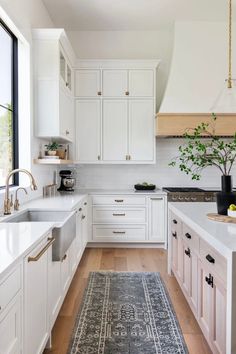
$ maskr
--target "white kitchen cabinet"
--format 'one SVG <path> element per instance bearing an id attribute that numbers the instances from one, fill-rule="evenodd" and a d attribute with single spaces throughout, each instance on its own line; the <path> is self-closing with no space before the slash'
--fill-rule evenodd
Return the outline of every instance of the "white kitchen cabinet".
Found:
<path id="1" fill-rule="evenodd" d="M 76 118 L 77 140 L 77 157 L 79 161 L 84 162 L 90 162 L 97 161 L 101 160 L 101 102 L 98 100 L 76 100 Z M 89 138 L 89 143 L 87 142 Z"/>
<path id="2" fill-rule="evenodd" d="M 70 247 L 65 254 L 61 261 L 61 287 L 63 296 L 64 296 L 68 289 L 70 284 L 71 273 L 70 254 Z"/>
<path id="3" fill-rule="evenodd" d="M 22 354 L 22 304 L 21 295 L 17 295 L 14 299 L 0 316 L 0 354 Z"/>
<path id="4" fill-rule="evenodd" d="M 124 163 L 128 164 L 143 163 L 155 163 L 155 109 L 156 103 L 155 85 L 156 69 L 159 63 L 152 61 L 111 61 L 91 61 L 78 61 L 79 68 L 75 70 L 76 92 L 76 97 L 79 101 L 85 98 L 89 100 L 84 105 L 86 112 L 82 111 L 80 106 L 77 106 L 76 118 L 79 122 L 80 130 L 76 129 L 79 149 L 88 153 L 82 154 L 78 151 L 77 158 L 79 162 L 90 163 Z M 99 130 L 98 124 L 88 124 L 86 117 L 91 116 L 91 112 L 95 108 L 88 105 L 94 106 L 93 99 L 99 96 L 102 129 Z M 97 147 L 99 138 L 102 148 L 102 152 Z M 94 120 L 99 121 L 98 115 L 92 115 Z M 80 131 L 85 131 L 82 137 Z"/>
<path id="5" fill-rule="evenodd" d="M 104 161 L 124 161 L 127 159 L 128 147 L 128 143 L 127 139 L 128 133 L 128 102 L 125 100 L 103 100 L 103 120 L 102 124 L 103 128 L 102 153 Z"/>
<path id="6" fill-rule="evenodd" d="M 22 353 L 22 265 L 18 264 L 14 269 L 9 272 L 0 284 L 0 354 L 18 354 Z"/>
<path id="7" fill-rule="evenodd" d="M 88 211 L 88 200 L 87 198 L 83 201 L 82 205 L 81 220 L 82 226 L 81 224 L 82 236 L 82 243 L 83 251 L 86 246 L 88 241 L 88 216 L 89 218 Z"/>
<path id="8" fill-rule="evenodd" d="M 165 201 L 164 197 L 160 197 L 156 196 L 157 197 L 150 197 L 148 200 L 148 206 L 149 224 L 149 228 L 148 237 L 149 241 L 157 242 L 161 242 L 161 243 L 165 242 L 165 226 L 166 210 Z"/>
<path id="9" fill-rule="evenodd" d="M 76 85 L 75 92 L 75 96 L 80 97 L 89 97 L 93 98 L 96 97 L 101 96 L 101 71 L 99 70 L 86 70 L 80 69 L 82 70 L 76 70 L 75 73 L 75 79 Z"/>
<path id="10" fill-rule="evenodd" d="M 149 70 L 147 69 L 145 70 L 137 69 L 135 70 L 129 70 L 129 95 L 132 97 L 153 97 L 155 94 L 154 86 L 154 82 L 155 76 L 153 70 Z"/>
<path id="11" fill-rule="evenodd" d="M 43 350 L 49 337 L 49 333 L 50 329 L 49 325 L 48 306 L 48 258 L 51 253 L 51 246 L 53 239 L 50 234 L 24 259 L 24 350 L 24 354 L 37 354 L 42 353 Z"/>
<path id="12" fill-rule="evenodd" d="M 71 45 L 64 31 L 60 29 L 33 29 L 33 36 L 34 73 L 35 111 L 35 132 L 36 136 L 44 138 L 56 138 L 62 141 L 72 142 L 74 138 L 74 108 L 73 85 L 74 74 L 72 68 L 75 58 Z"/>
<path id="13" fill-rule="evenodd" d="M 155 150 L 154 121 L 155 123 L 153 100 L 129 100 L 129 139 L 128 137 L 129 144 L 128 153 L 132 161 L 145 161 L 145 162 L 154 160 Z"/>
<path id="14" fill-rule="evenodd" d="M 128 89 L 128 75 L 127 70 L 103 70 L 103 84 L 102 95 L 105 97 L 124 97 L 128 95 L 129 94 Z"/>

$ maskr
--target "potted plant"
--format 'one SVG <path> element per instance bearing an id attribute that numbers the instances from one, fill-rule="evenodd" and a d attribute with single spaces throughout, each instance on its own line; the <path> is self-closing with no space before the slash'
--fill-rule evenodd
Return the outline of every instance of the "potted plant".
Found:
<path id="1" fill-rule="evenodd" d="M 59 146 L 59 144 L 58 143 L 54 141 L 55 142 L 51 142 L 46 145 L 48 155 L 51 156 L 55 156 L 57 152 L 57 150 Z"/>
<path id="2" fill-rule="evenodd" d="M 236 200 L 236 195 L 232 191 L 232 177 L 230 174 L 234 163 L 236 159 L 236 132 L 232 139 L 223 139 L 215 135 L 215 124 L 217 119 L 216 115 L 212 112 L 212 119 L 211 123 L 202 123 L 196 127 L 187 130 L 184 136 L 186 142 L 183 145 L 179 146 L 179 155 L 172 160 L 169 165 L 172 166 L 178 166 L 180 170 L 191 176 L 193 180 L 200 180 L 202 170 L 210 166 L 216 167 L 221 173 L 221 191 L 216 194 L 218 214 L 227 215 L 227 210 L 230 204 L 235 204 Z"/>

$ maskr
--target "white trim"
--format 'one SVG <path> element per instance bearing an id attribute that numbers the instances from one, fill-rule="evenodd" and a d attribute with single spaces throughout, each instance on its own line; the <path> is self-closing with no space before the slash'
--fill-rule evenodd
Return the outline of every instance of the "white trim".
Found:
<path id="1" fill-rule="evenodd" d="M 98 59 L 100 60 L 94 59 L 78 59 L 76 62 L 75 69 L 105 69 L 109 68 L 116 69 L 124 69 L 122 68 L 129 69 L 157 69 L 162 61 L 158 59 L 148 60 L 145 59 L 141 60 L 132 60 L 124 59 L 126 60 L 118 59 Z"/>

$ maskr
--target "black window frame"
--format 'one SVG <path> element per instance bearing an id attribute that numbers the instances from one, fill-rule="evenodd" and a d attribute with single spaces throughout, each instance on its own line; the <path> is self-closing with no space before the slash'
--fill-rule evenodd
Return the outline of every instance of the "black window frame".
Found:
<path id="1" fill-rule="evenodd" d="M 12 158 L 13 160 L 13 169 L 19 168 L 19 146 L 18 123 L 19 125 L 18 118 L 18 39 L 5 23 L 4 23 L 0 17 L 0 25 L 8 34 L 12 40 L 12 55 L 11 62 L 12 60 L 11 66 L 12 70 L 11 74 L 12 84 L 11 88 L 12 88 L 12 120 L 13 132 L 12 130 L 13 154 Z M 17 172 L 13 177 L 11 186 L 19 186 L 19 175 Z M 4 109 L 9 109 L 3 105 L 0 104 Z M 0 186 L 0 189 L 4 189 L 6 186 Z"/>

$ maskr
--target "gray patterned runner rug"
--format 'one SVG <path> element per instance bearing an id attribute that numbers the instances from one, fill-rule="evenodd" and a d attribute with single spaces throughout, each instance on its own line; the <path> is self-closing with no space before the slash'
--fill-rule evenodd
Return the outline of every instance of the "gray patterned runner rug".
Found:
<path id="1" fill-rule="evenodd" d="M 186 354 L 188 351 L 179 325 L 169 297 L 159 273 L 109 272 L 92 272 L 90 274 L 81 309 L 76 321 L 69 349 L 68 354 L 167 354 L 177 353 Z"/>

